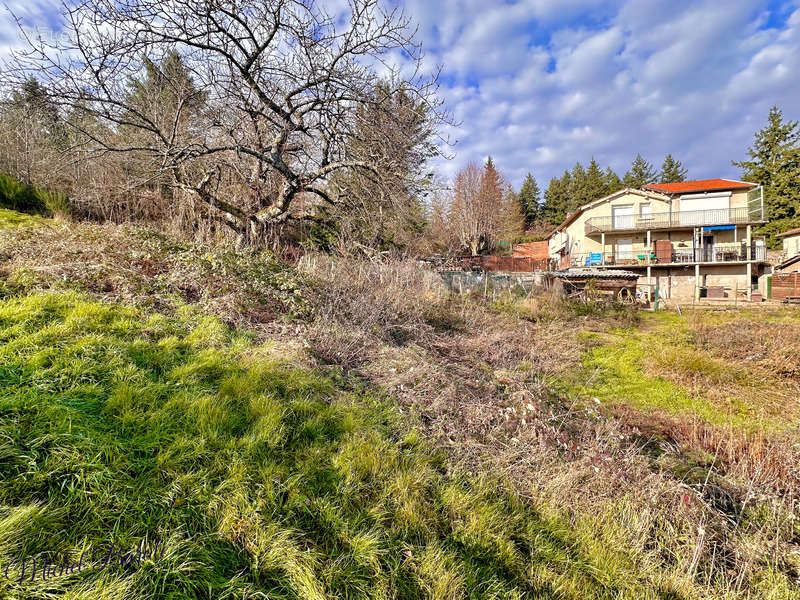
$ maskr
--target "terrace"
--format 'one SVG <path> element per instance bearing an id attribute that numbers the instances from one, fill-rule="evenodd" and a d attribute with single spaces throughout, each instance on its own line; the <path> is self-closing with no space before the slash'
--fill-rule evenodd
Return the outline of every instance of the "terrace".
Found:
<path id="1" fill-rule="evenodd" d="M 681 211 L 658 213 L 643 215 L 619 215 L 603 217 L 591 217 L 585 223 L 585 234 L 589 235 L 610 232 L 643 231 L 647 230 L 691 228 L 704 226 L 746 224 L 766 222 L 764 210 L 758 206 L 691 211 Z"/>
<path id="2" fill-rule="evenodd" d="M 751 244 L 749 251 L 745 242 L 740 243 L 719 243 L 709 247 L 699 248 L 674 248 L 668 260 L 659 260 L 654 251 L 649 251 L 645 248 L 628 251 L 616 251 L 589 253 L 574 253 L 569 255 L 570 265 L 574 267 L 597 266 L 634 266 L 705 264 L 733 263 L 750 261 L 761 262 L 766 261 L 766 246 Z"/>

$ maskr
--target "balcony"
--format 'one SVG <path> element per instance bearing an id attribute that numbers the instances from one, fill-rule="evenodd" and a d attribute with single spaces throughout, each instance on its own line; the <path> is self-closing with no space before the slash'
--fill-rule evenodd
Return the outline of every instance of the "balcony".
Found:
<path id="1" fill-rule="evenodd" d="M 573 267 L 621 267 L 681 265 L 700 263 L 709 263 L 713 264 L 755 261 L 756 262 L 766 262 L 766 246 L 753 245 L 748 249 L 745 243 L 726 243 L 704 248 L 674 248 L 668 261 L 658 260 L 654 252 L 648 253 L 646 249 L 635 249 L 631 251 L 616 252 L 573 254 L 569 255 L 569 264 Z"/>
<path id="2" fill-rule="evenodd" d="M 653 213 L 649 215 L 635 215 L 600 217 L 589 218 L 585 223 L 585 234 L 590 235 L 608 232 L 626 232 L 665 229 L 691 228 L 705 226 L 759 223 L 766 220 L 764 213 L 760 207 L 751 208 L 745 207 L 735 208 L 657 213 Z"/>

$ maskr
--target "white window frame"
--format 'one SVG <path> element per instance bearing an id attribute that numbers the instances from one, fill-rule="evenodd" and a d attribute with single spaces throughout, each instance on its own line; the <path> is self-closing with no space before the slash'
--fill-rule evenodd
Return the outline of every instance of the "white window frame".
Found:
<path id="1" fill-rule="evenodd" d="M 633 204 L 626 204 L 624 205 L 612 205 L 612 229 L 634 229 L 635 210 Z M 616 212 L 621 209 L 625 209 L 630 211 L 630 214 L 621 215 L 617 215 Z"/>

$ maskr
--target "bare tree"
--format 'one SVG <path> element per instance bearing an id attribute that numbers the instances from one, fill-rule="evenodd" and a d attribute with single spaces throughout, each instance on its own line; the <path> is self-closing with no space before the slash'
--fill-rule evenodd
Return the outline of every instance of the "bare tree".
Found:
<path id="1" fill-rule="evenodd" d="M 329 193 L 328 182 L 334 174 L 348 169 L 381 183 L 382 151 L 350 151 L 359 135 L 358 108 L 369 105 L 371 113 L 385 108 L 384 123 L 391 127 L 393 103 L 374 93 L 379 74 L 396 83 L 388 95 L 400 91 L 423 109 L 432 136 L 447 117 L 436 95 L 436 77 L 420 76 L 421 53 L 408 18 L 396 9 L 386 9 L 376 0 L 350 0 L 346 19 L 329 14 L 313 0 L 243 0 L 235 3 L 218 0 L 86 0 L 62 5 L 69 35 L 54 42 L 28 37 L 29 49 L 16 54 L 4 70 L 4 81 L 14 85 L 33 73 L 83 136 L 84 150 L 95 153 L 135 153 L 144 179 L 169 185 L 207 205 L 212 213 L 236 233 L 240 242 L 261 242 L 273 226 L 295 219 L 313 218 L 313 211 L 300 214 L 291 208 L 296 197 L 312 195 L 322 204 L 333 206 L 347 201 L 347 195 Z M 180 57 L 181 69 L 162 69 L 154 79 L 152 70 L 165 63 L 171 53 Z M 412 73 L 401 78 L 390 60 L 401 55 Z M 147 71 L 153 81 L 146 95 L 135 87 Z"/>
<path id="2" fill-rule="evenodd" d="M 483 251 L 492 250 L 500 238 L 513 236 L 521 231 L 521 216 L 508 198 L 509 185 L 496 169 L 490 156 L 483 168 L 474 163 L 470 163 L 458 172 L 454 180 L 452 201 L 446 217 L 447 226 L 452 231 L 452 236 L 462 248 L 467 248 L 473 255 Z"/>
<path id="3" fill-rule="evenodd" d="M 482 175 L 482 170 L 476 163 L 470 163 L 457 173 L 453 187 L 453 196 L 447 219 L 455 239 L 459 242 L 460 246 L 468 248 L 471 254 L 478 254 L 485 232 L 490 226 L 491 215 L 482 201 L 481 189 Z"/>

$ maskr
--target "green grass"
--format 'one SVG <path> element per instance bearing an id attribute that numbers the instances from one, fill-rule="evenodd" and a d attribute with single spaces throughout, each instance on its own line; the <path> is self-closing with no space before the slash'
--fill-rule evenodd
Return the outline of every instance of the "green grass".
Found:
<path id="1" fill-rule="evenodd" d="M 26 184 L 6 173 L 0 173 L 0 207 L 31 214 L 50 216 L 57 214 L 68 215 L 71 210 L 70 203 L 66 196 L 62 193 Z"/>
<path id="2" fill-rule="evenodd" d="M 686 318 L 672 313 L 658 313 L 646 316 L 640 328 L 617 329 L 605 334 L 592 334 L 583 336 L 587 347 L 582 360 L 583 370 L 565 385 L 570 394 L 597 399 L 604 403 L 629 405 L 637 409 L 698 416 L 712 424 L 727 425 L 752 431 L 785 429 L 788 425 L 782 416 L 765 414 L 756 404 L 769 392 L 773 382 L 751 371 L 747 366 L 713 356 L 695 345 Z M 736 396 L 727 396 L 723 399 L 710 397 L 698 390 L 728 386 L 740 393 Z M 689 382 L 696 382 L 696 389 L 690 386 Z M 664 376 L 652 373 L 669 374 Z"/>
<path id="3" fill-rule="evenodd" d="M 650 355 L 652 348 L 648 348 L 645 340 L 633 333 L 618 333 L 600 345 L 588 350 L 583 357 L 583 366 L 588 378 L 574 386 L 574 390 L 585 396 L 596 397 L 604 402 L 619 403 L 627 403 L 638 408 L 664 409 L 670 411 L 689 411 L 708 418 L 714 418 L 713 407 L 698 398 L 692 398 L 685 389 L 661 377 L 648 377 L 643 370 L 643 363 Z"/>
<path id="4" fill-rule="evenodd" d="M 295 270 L 262 254 L 243 255 L 185 243 L 139 228 L 59 222 L 0 210 L 0 228 L 27 228 L 8 232 L 0 253 L 0 329 L 0 599 L 47 598 L 437 598 L 798 598 L 792 570 L 776 558 L 760 559 L 741 590 L 731 588 L 735 573 L 701 564 L 695 576 L 685 569 L 696 551 L 695 517 L 653 503 L 678 499 L 668 481 L 616 486 L 628 459 L 594 467 L 594 446 L 575 457 L 532 451 L 503 466 L 517 483 L 485 473 L 469 454 L 467 475 L 424 439 L 415 417 L 360 380 L 291 364 L 283 343 L 258 343 L 250 320 L 231 315 L 267 311 L 301 321 L 311 315 L 313 288 Z M 676 315 L 656 314 L 639 321 L 636 313 L 563 305 L 550 298 L 502 302 L 487 308 L 508 315 L 508 327 L 520 326 L 520 318 L 594 330 L 576 334 L 588 344 L 582 369 L 568 391 L 650 409 L 716 416 L 712 402 L 667 379 L 649 376 L 656 341 L 664 351 L 660 366 L 689 367 L 711 381 L 728 373 L 710 353 L 693 354 L 690 327 Z M 81 551 L 116 543 L 129 547 L 141 540 L 166 540 L 164 557 L 135 566 L 101 568 L 19 583 L 7 580 L 2 570 L 20 557 L 77 561 Z M 465 331 L 464 305 L 437 305 L 426 311 L 423 319 L 441 333 Z M 691 482 L 706 482 L 702 455 L 697 463 L 659 457 L 651 466 Z M 738 538 L 753 534 L 752 547 L 766 547 L 767 536 L 742 527 L 721 540 L 739 553 Z M 512 468 L 537 468 L 543 465 L 547 484 L 521 485 Z M 119 303 L 99 302 L 111 288 Z M 588 436 L 605 435 L 601 419 Z M 764 529 L 772 536 L 773 522 L 766 515 Z M 83 274 L 87 262 L 103 271 Z M 748 371 L 740 370 L 741 384 L 748 384 Z M 78 267 L 60 270 L 67 261 Z"/>
<path id="5" fill-rule="evenodd" d="M 50 293 L 10 298 L 0 303 L 0 568 L 24 556 L 77 561 L 81 550 L 111 543 L 133 546 L 141 540 L 166 540 L 164 557 L 135 566 L 95 569 L 20 584 L 0 576 L 0 597 L 12 599 L 54 597 L 87 598 L 391 598 L 656 597 L 655 591 L 642 588 L 634 568 L 618 549 L 581 547 L 562 520 L 542 517 L 500 482 L 488 478 L 470 479 L 451 471 L 446 460 L 424 444 L 406 419 L 387 402 L 336 377 L 285 365 L 243 333 L 187 309 L 174 318 L 94 301 L 78 295 Z M 607 564 L 613 564 L 617 577 L 609 578 Z"/>
<path id="6" fill-rule="evenodd" d="M 4 208 L 0 208 L 0 229 L 15 229 L 23 227 L 39 226 L 48 222 L 48 219 L 35 215 L 23 213 L 17 211 Z"/>

